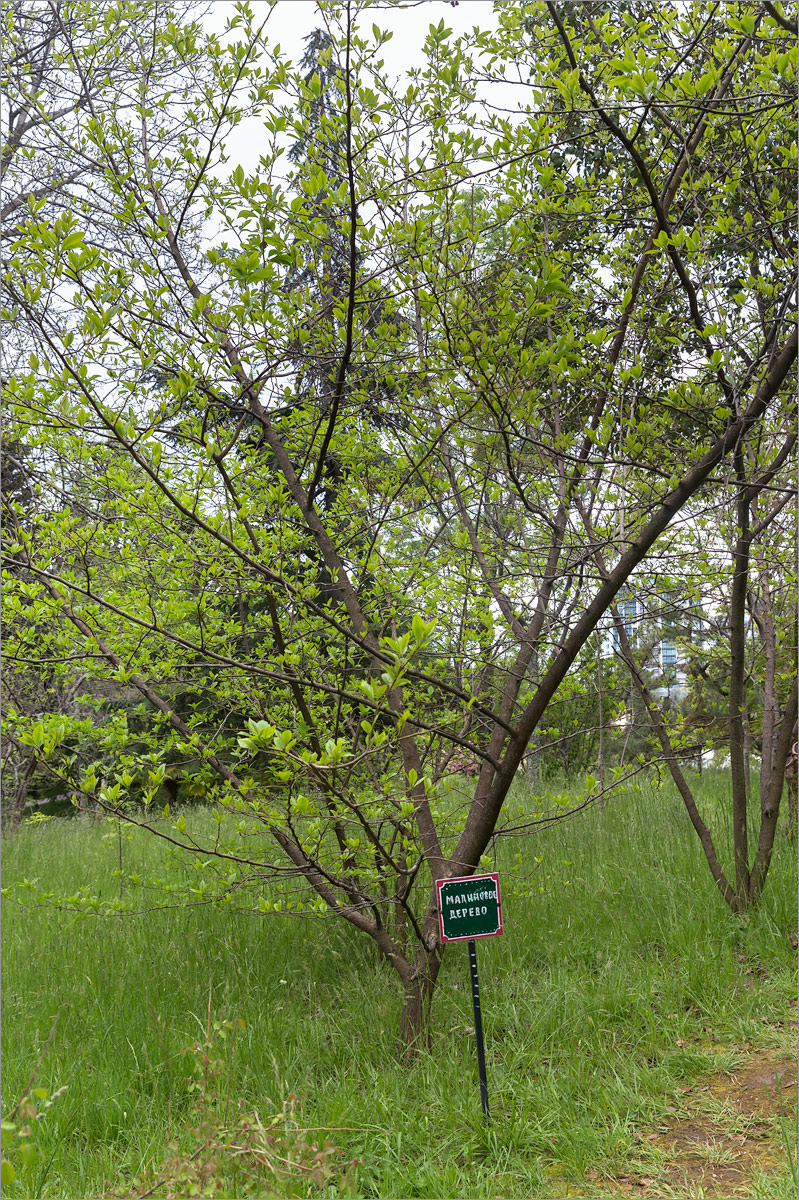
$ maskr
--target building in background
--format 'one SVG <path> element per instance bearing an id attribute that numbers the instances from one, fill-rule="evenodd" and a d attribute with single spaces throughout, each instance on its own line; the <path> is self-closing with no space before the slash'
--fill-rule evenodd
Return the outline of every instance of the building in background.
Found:
<path id="1" fill-rule="evenodd" d="M 632 594 L 628 592 L 618 600 L 618 609 L 626 634 L 639 662 L 646 674 L 651 694 L 661 701 L 679 702 L 688 694 L 689 684 L 686 655 L 683 649 L 686 643 L 696 643 L 702 640 L 702 624 L 701 613 L 695 604 L 682 602 L 670 591 L 641 589 Z M 611 625 L 604 643 L 604 654 L 620 654 L 621 650 L 617 628 Z"/>

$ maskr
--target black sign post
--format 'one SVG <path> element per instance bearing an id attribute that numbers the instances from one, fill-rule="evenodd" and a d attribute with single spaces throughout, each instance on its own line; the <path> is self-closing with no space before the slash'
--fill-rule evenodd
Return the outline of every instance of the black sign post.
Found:
<path id="1" fill-rule="evenodd" d="M 490 1118 L 476 951 L 476 938 L 497 936 L 503 933 L 498 874 L 492 873 L 487 875 L 456 878 L 437 881 L 439 920 L 439 930 L 442 942 L 467 940 L 468 947 L 480 1090 L 481 1106 L 486 1121 Z"/>
<path id="2" fill-rule="evenodd" d="M 485 1120 L 490 1120 L 486 1067 L 479 992 L 479 984 L 477 966 L 476 945 L 474 940 L 468 940 L 468 947 L 474 1020 L 478 1066 L 481 1105 Z"/>

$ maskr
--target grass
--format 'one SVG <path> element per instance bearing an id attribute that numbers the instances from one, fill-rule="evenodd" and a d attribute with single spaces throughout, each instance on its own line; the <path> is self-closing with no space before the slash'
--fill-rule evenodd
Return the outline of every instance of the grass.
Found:
<path id="1" fill-rule="evenodd" d="M 17 1103 L 57 1016 L 56 1029 L 35 1083 L 51 1092 L 68 1087 L 35 1124 L 38 1155 L 4 1194 L 37 1197 L 118 1195 L 164 1161 L 174 1140 L 189 1153 L 193 1097 L 186 1084 L 190 1063 L 180 1050 L 204 1037 L 209 1010 L 244 1022 L 223 1069 L 233 1102 L 267 1117 L 289 1107 L 298 1125 L 335 1144 L 335 1163 L 358 1163 L 297 1184 L 298 1195 L 523 1197 L 603 1194 L 600 1180 L 658 1168 L 646 1136 L 704 1072 L 733 1068 L 751 1048 L 789 1045 L 791 1034 L 779 1025 L 796 993 L 795 850 L 780 832 L 762 905 L 742 920 L 729 913 L 715 889 L 678 798 L 665 786 L 645 788 L 522 840 L 509 838 L 497 848 L 506 933 L 478 947 L 493 1122 L 487 1127 L 480 1118 L 466 949 L 449 947 L 435 1004 L 433 1052 L 402 1069 L 395 1054 L 400 999 L 394 978 L 364 938 L 334 921 L 251 915 L 210 906 L 118 918 L 95 918 L 5 901 L 3 927 L 3 1112 Z M 24 828 L 4 843 L 3 884 L 34 877 L 42 886 L 76 888 L 90 879 L 116 889 L 117 844 L 104 827 L 75 819 Z M 795 1142 L 783 1123 L 771 1131 L 784 1170 L 760 1173 L 753 1185 L 758 1196 L 792 1194 Z M 724 821 L 725 777 L 708 772 L 701 782 L 703 808 Z M 160 849 L 138 835 L 124 845 L 127 863 L 151 869 Z"/>

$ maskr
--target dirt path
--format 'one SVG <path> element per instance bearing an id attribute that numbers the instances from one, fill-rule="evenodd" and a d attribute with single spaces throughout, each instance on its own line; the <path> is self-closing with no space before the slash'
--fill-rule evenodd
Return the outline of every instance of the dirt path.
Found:
<path id="1" fill-rule="evenodd" d="M 756 1194 L 752 1182 L 757 1173 L 785 1169 L 787 1155 L 784 1134 L 796 1126 L 797 1100 L 797 1061 L 781 1049 L 768 1049 L 746 1054 L 739 1065 L 706 1077 L 692 1086 L 680 1090 L 666 1120 L 656 1131 L 642 1135 L 642 1151 L 645 1145 L 650 1153 L 642 1154 L 641 1169 L 627 1176 L 597 1180 L 597 1195 L 621 1197 L 704 1197 L 717 1200 L 743 1200 Z"/>
<path id="2" fill-rule="evenodd" d="M 732 1075 L 715 1075 L 694 1092 L 698 1111 L 687 1118 L 675 1120 L 668 1131 L 658 1135 L 653 1145 L 665 1152 L 664 1179 L 676 1191 L 687 1184 L 686 1192 L 728 1200 L 752 1195 L 751 1180 L 756 1167 L 765 1172 L 778 1169 L 785 1164 L 785 1146 L 781 1146 L 775 1118 L 793 1119 L 796 1111 L 797 1081 L 796 1062 L 775 1051 L 763 1051 L 753 1056 L 743 1068 Z"/>

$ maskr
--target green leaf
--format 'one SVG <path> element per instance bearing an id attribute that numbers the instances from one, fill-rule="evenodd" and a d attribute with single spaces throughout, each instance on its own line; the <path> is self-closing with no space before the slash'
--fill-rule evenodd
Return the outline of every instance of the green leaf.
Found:
<path id="1" fill-rule="evenodd" d="M 26 1142 L 20 1146 L 17 1152 L 22 1163 L 25 1167 L 29 1168 L 34 1165 L 39 1157 L 39 1151 L 35 1144 L 31 1142 Z"/>

